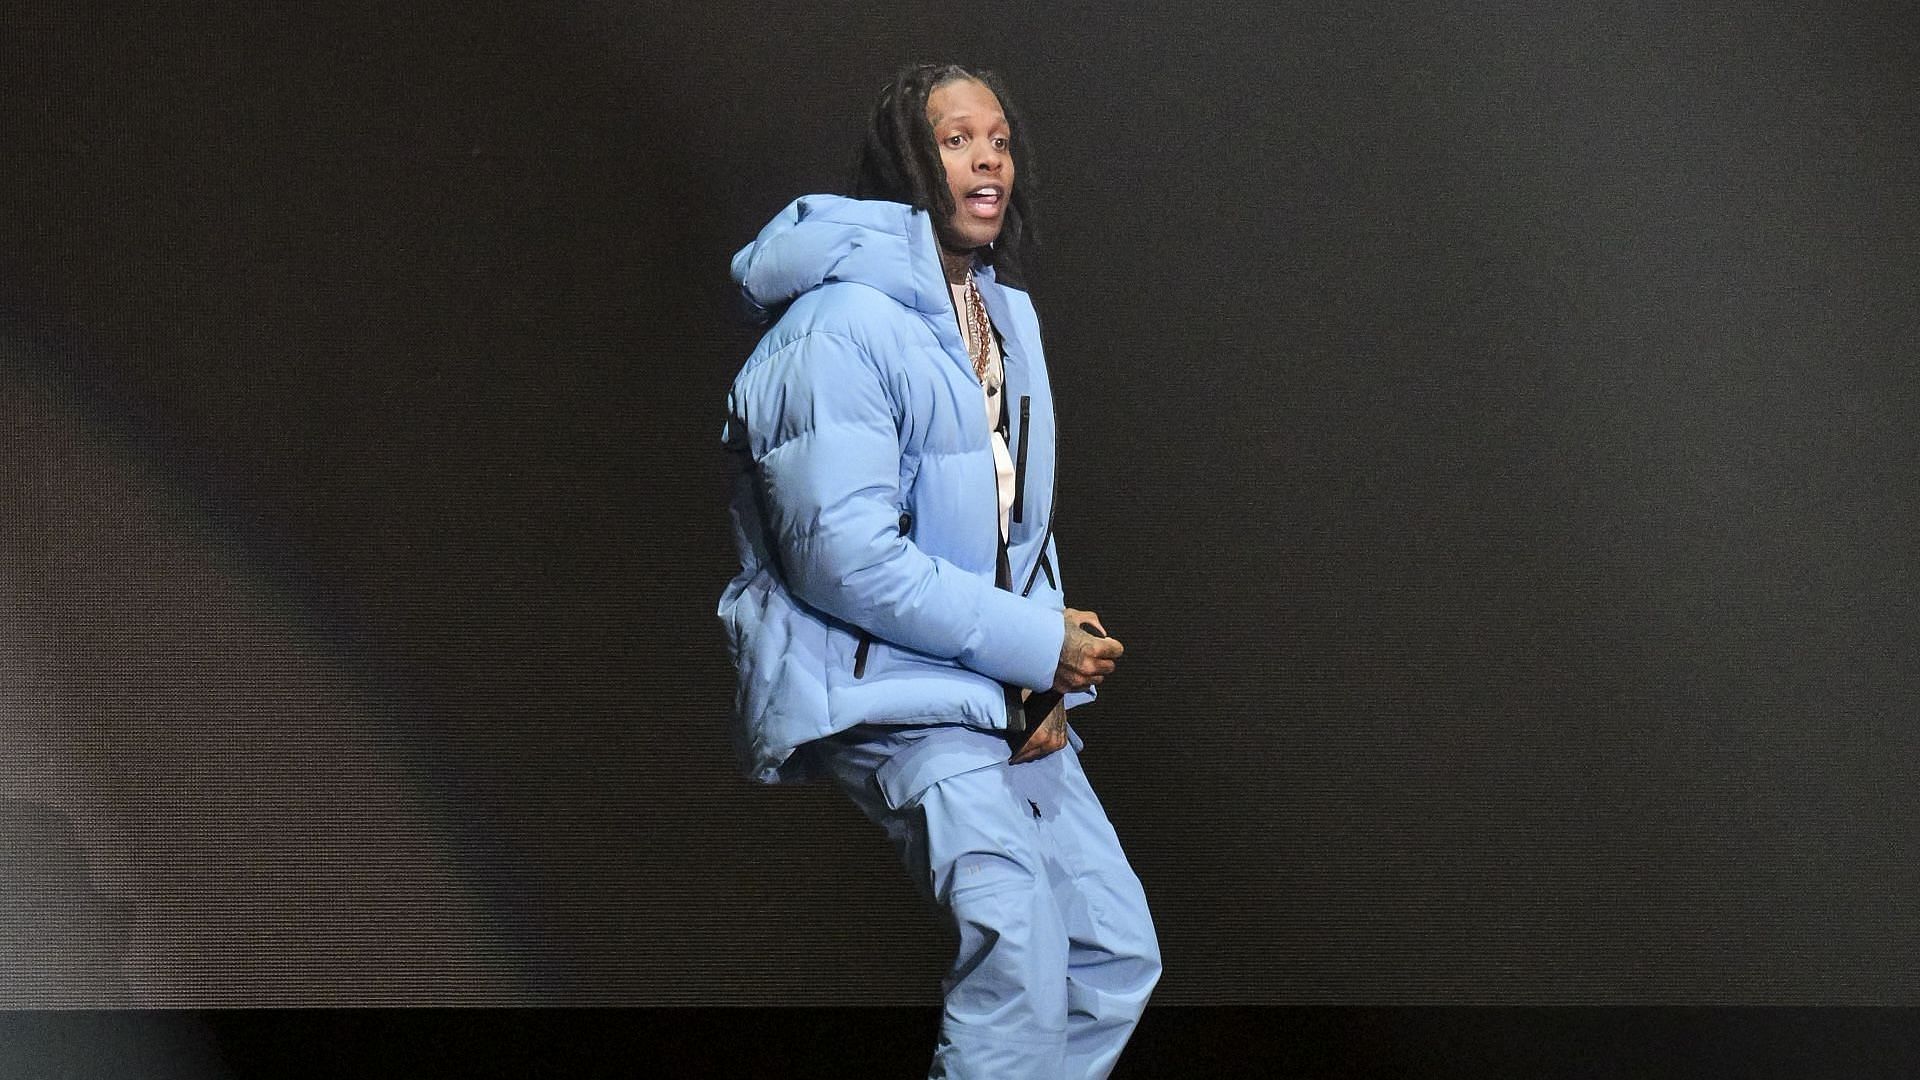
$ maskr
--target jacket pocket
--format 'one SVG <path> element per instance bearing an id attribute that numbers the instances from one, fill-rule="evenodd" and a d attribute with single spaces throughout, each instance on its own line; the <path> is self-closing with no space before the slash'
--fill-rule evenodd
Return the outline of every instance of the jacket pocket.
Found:
<path id="1" fill-rule="evenodd" d="M 903 743 L 876 772 L 875 780 L 889 808 L 898 811 L 917 805 L 928 789 L 945 780 L 977 770 L 1005 764 L 1008 755 L 1006 744 L 999 734 L 957 725 L 933 726 L 901 729 L 893 737 Z"/>
<path id="2" fill-rule="evenodd" d="M 874 637 L 871 633 L 863 629 L 860 634 L 855 654 L 852 675 L 856 680 L 864 678 L 867 663 Z M 902 511 L 898 521 L 898 529 L 903 538 L 909 535 L 913 520 L 910 512 Z"/>
<path id="3" fill-rule="evenodd" d="M 869 654 L 874 637 L 866 631 L 862 631 L 859 640 L 854 659 L 853 676 L 856 680 L 864 678 L 865 671 Z"/>

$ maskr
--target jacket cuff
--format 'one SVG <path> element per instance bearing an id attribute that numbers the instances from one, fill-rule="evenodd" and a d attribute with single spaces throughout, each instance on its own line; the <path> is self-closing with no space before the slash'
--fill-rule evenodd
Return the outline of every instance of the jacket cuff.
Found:
<path id="1" fill-rule="evenodd" d="M 967 667 L 1005 683 L 1037 691 L 1051 688 L 1065 635 L 1065 624 L 1061 613 L 1005 590 L 991 589 L 982 596 L 980 615 L 960 660 Z"/>

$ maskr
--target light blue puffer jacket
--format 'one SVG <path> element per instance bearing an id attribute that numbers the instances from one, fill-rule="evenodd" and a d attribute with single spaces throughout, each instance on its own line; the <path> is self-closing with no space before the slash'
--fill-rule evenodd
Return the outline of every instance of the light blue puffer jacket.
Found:
<path id="1" fill-rule="evenodd" d="M 1051 685 L 1064 633 L 1057 551 L 1053 543 L 1054 413 L 1035 313 L 1025 292 L 997 282 L 990 267 L 975 276 L 1002 345 L 1010 449 L 1016 465 L 1016 493 L 1007 542 L 1007 587 L 997 587 L 999 547 L 997 479 L 981 395 L 941 265 L 929 215 L 902 204 L 821 195 L 793 201 L 732 259 L 732 274 L 755 313 L 778 316 L 734 380 L 723 439 L 736 465 L 730 513 L 741 567 L 718 604 L 738 676 L 733 735 L 747 775 L 765 783 L 805 779 L 805 755 L 792 755 L 797 746 L 860 723 L 959 723 L 994 729 L 1007 727 L 1011 688 L 1044 689 Z"/>

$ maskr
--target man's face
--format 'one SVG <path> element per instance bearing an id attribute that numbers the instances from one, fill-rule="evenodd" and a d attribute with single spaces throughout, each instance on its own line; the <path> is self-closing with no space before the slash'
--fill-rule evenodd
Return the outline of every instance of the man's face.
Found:
<path id="1" fill-rule="evenodd" d="M 940 155 L 955 208 L 952 217 L 942 225 L 941 240 L 947 247 L 965 252 L 992 243 L 1001 233 L 1013 188 L 1015 170 L 1007 120 L 995 95 L 983 83 L 962 79 L 939 86 L 928 95 L 927 115 Z"/>

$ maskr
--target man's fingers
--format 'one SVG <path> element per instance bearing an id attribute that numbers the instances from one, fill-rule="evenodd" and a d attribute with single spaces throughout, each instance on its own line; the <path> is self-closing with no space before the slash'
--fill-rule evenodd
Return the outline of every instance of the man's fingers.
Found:
<path id="1" fill-rule="evenodd" d="M 1112 658 L 1083 654 L 1070 663 L 1061 663 L 1056 674 L 1056 688 L 1065 691 L 1078 691 L 1101 682 L 1105 676 L 1113 673 L 1117 666 Z"/>

